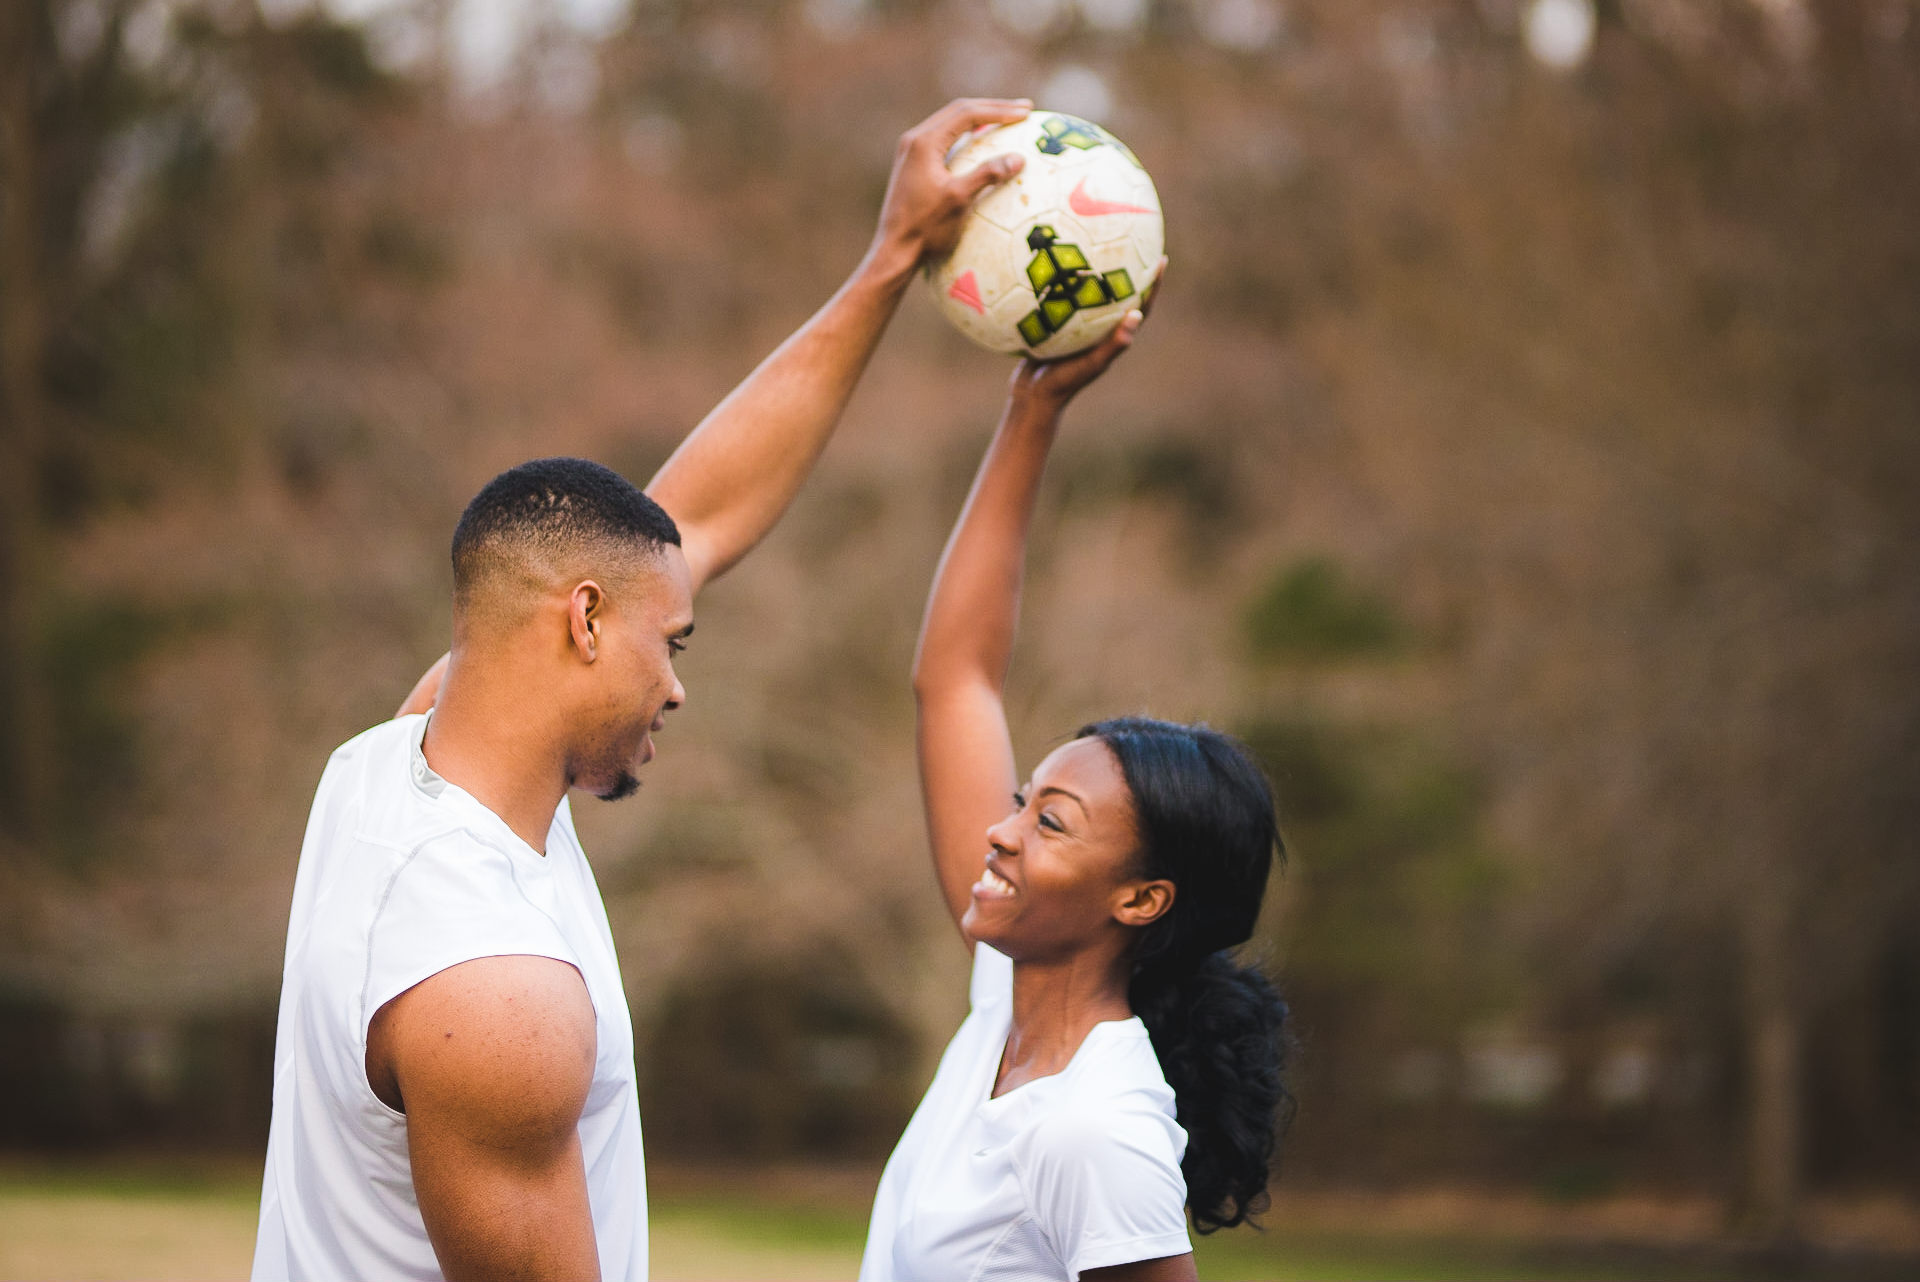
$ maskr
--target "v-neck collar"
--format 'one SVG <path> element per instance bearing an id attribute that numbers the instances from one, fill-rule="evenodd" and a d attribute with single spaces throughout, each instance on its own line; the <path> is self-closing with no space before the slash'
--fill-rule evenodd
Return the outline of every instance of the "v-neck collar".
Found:
<path id="1" fill-rule="evenodd" d="M 561 832 L 558 805 L 549 824 L 547 853 L 534 849 L 498 815 L 468 791 L 438 774 L 424 757 L 424 740 L 432 714 L 430 709 L 412 731 L 410 746 L 410 775 L 413 786 L 429 798 L 457 809 L 517 862 L 541 870 L 551 870 L 556 835 Z"/>
<path id="2" fill-rule="evenodd" d="M 1043 1088 L 1038 1092 L 1042 1097 L 1054 1092 L 1043 1083 L 1063 1081 L 1073 1075 L 1092 1044 L 1109 1036 L 1108 1030 L 1121 1030 L 1139 1023 L 1137 1015 L 1126 1019 L 1099 1021 L 1090 1028 L 1068 1061 L 1058 1072 L 1034 1078 L 997 1096 L 992 1093 L 1005 1052 L 1006 1043 L 1011 1034 L 1011 1009 L 1009 1004 L 1005 1029 L 997 1039 L 999 1054 L 991 1058 L 983 1090 L 976 1091 L 976 1099 L 981 1099 L 981 1108 L 1008 1112 L 1016 1107 L 1015 1101 L 1037 1087 Z"/>

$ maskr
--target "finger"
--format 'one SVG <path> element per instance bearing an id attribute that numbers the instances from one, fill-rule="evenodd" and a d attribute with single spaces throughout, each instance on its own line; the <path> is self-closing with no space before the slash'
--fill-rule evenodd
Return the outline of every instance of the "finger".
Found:
<path id="1" fill-rule="evenodd" d="M 1142 292 L 1139 310 L 1143 317 L 1150 314 L 1159 295 L 1169 261 L 1164 254 L 1159 260 L 1152 279 Z"/>
<path id="2" fill-rule="evenodd" d="M 1078 358 L 1090 365 L 1096 365 L 1102 369 L 1132 345 L 1143 315 L 1137 308 L 1126 313 L 1115 327 L 1097 344 Z"/>
<path id="3" fill-rule="evenodd" d="M 1102 372 L 1132 346 L 1145 316 L 1141 309 L 1134 309 L 1127 313 L 1104 340 L 1094 350 L 1098 363 L 1098 371 Z"/>
<path id="4" fill-rule="evenodd" d="M 1058 385 L 1075 391 L 1101 376 L 1115 360 L 1132 346 L 1143 316 L 1138 309 L 1127 313 L 1120 322 L 1102 341 L 1086 351 L 1049 363 L 1047 368 Z"/>
<path id="5" fill-rule="evenodd" d="M 922 135 L 943 154 L 962 135 L 984 126 L 1012 123 L 1025 118 L 1032 109 L 1031 100 L 975 99 L 957 99 L 926 120 L 921 127 Z"/>
<path id="6" fill-rule="evenodd" d="M 993 158 L 969 170 L 954 181 L 956 193 L 963 201 L 970 201 L 986 188 L 1008 180 L 1021 171 L 1026 163 L 1024 156 L 1016 154 L 1005 154 Z"/>
<path id="7" fill-rule="evenodd" d="M 1099 378 L 1123 354 L 1132 346 L 1142 319 L 1142 313 L 1137 310 L 1129 311 L 1101 343 L 1086 354 L 1087 368 L 1084 376 L 1087 382 Z"/>

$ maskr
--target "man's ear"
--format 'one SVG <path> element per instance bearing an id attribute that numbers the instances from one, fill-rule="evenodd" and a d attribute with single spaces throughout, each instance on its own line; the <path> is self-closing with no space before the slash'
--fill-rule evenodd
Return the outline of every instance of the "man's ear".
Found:
<path id="1" fill-rule="evenodd" d="M 571 646 L 577 656 L 587 663 L 595 662 L 601 637 L 601 623 L 606 607 L 606 596 L 598 584 L 591 580 L 584 580 L 575 586 L 568 599 L 568 620 Z"/>
<path id="2" fill-rule="evenodd" d="M 1162 917 L 1172 908 L 1176 895 L 1176 885 L 1169 880 L 1159 879 L 1150 881 L 1132 883 L 1123 889 L 1122 894 L 1113 911 L 1115 920 L 1129 927 L 1145 926 Z"/>

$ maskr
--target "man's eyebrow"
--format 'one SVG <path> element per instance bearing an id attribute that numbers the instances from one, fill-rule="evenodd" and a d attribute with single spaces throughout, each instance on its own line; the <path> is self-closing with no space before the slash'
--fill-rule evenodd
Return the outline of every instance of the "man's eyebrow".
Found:
<path id="1" fill-rule="evenodd" d="M 695 624 L 690 622 L 679 630 L 672 634 L 675 638 L 684 639 L 692 635 L 695 629 Z"/>

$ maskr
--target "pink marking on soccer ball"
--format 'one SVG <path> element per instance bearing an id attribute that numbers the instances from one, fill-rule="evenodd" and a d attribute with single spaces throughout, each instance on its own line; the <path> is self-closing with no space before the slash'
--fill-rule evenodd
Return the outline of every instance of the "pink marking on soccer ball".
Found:
<path id="1" fill-rule="evenodd" d="M 1090 195 L 1085 191 L 1086 179 L 1082 178 L 1069 195 L 1069 206 L 1074 213 L 1083 216 L 1095 216 L 1120 213 L 1149 214 L 1155 211 L 1139 206 L 1103 200 Z"/>
<path id="2" fill-rule="evenodd" d="M 978 313 L 984 315 L 986 311 L 973 270 L 968 270 L 955 280 L 948 292 L 949 296 Z"/>

